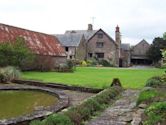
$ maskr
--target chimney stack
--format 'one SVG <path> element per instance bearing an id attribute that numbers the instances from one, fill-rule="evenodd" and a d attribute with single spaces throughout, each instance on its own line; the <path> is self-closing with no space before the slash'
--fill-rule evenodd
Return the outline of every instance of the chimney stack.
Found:
<path id="1" fill-rule="evenodd" d="M 115 30 L 115 42 L 116 42 L 118 46 L 117 51 L 118 49 L 118 55 L 120 60 L 121 56 L 121 38 L 120 29 L 118 25 L 117 26 Z M 119 64 L 119 61 L 118 62 Z"/>
<path id="2" fill-rule="evenodd" d="M 92 31 L 93 29 L 93 25 L 92 24 L 88 24 L 88 31 Z"/>
<path id="3" fill-rule="evenodd" d="M 120 29 L 118 25 L 117 26 L 115 32 L 115 41 L 120 47 L 121 41 Z"/>

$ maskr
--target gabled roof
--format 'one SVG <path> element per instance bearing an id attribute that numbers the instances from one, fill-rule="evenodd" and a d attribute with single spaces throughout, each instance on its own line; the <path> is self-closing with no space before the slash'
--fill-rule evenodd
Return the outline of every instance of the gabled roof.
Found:
<path id="1" fill-rule="evenodd" d="M 121 44 L 121 49 L 124 50 L 130 50 L 130 44 L 124 43 Z"/>
<path id="2" fill-rule="evenodd" d="M 66 56 L 64 48 L 61 45 L 57 38 L 53 36 L 46 34 L 37 32 L 24 29 L 16 27 L 3 24 L 0 23 L 0 43 L 2 42 L 13 41 L 18 37 L 22 37 L 24 38 L 26 43 L 31 50 L 36 54 L 42 55 L 57 56 Z"/>
<path id="3" fill-rule="evenodd" d="M 69 34 L 63 34 L 55 35 L 61 43 L 63 46 L 75 46 L 75 47 L 79 46 L 80 43 L 82 38 L 83 38 L 83 34 L 67 33 Z"/>
<path id="4" fill-rule="evenodd" d="M 102 32 L 112 41 L 115 45 L 117 45 L 115 41 L 105 32 L 101 29 L 97 30 L 88 40 L 88 41 L 94 37 L 97 33 L 101 31 Z"/>
<path id="5" fill-rule="evenodd" d="M 64 33 L 66 34 L 72 34 L 70 33 L 75 34 L 83 34 L 86 40 L 87 40 L 97 32 L 99 30 L 69 30 Z"/>
<path id="6" fill-rule="evenodd" d="M 150 46 L 150 45 L 147 41 L 143 39 L 144 40 L 142 40 L 137 44 L 133 47 L 135 47 L 141 44 L 146 44 Z"/>

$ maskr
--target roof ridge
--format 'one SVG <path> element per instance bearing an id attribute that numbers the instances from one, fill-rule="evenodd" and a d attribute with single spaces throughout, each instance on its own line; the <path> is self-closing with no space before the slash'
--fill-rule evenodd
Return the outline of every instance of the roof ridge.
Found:
<path id="1" fill-rule="evenodd" d="M 41 34 L 45 35 L 52 36 L 51 34 L 43 33 L 44 32 L 35 31 L 24 28 L 16 26 L 6 24 L 0 23 L 0 25 L 2 25 L 10 27 L 16 28 L 27 31 Z"/>

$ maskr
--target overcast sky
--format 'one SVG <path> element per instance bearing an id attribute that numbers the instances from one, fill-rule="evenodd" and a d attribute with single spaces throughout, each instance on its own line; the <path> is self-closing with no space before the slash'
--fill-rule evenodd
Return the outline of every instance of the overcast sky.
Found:
<path id="1" fill-rule="evenodd" d="M 93 23 L 95 29 L 101 28 L 104 30 L 114 39 L 115 34 L 114 33 L 117 23 L 120 27 L 122 38 L 122 43 L 129 43 L 133 45 L 144 39 L 151 43 L 154 37 L 161 36 L 166 30 L 166 0 L 0 0 L 0 23 L 8 24 L 32 30 L 46 33 L 51 34 L 61 34 L 65 32 L 65 30 L 83 29 L 87 29 L 87 23 Z M 92 17 L 95 17 L 93 22 Z"/>

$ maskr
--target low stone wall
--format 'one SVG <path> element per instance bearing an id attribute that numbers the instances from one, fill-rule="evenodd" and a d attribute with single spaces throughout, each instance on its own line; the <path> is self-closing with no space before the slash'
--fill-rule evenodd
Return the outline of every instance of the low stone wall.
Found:
<path id="1" fill-rule="evenodd" d="M 29 122 L 30 121 L 37 118 L 42 118 L 51 114 L 55 112 L 57 112 L 69 106 L 69 101 L 68 96 L 64 94 L 64 93 L 51 88 L 45 87 L 32 86 L 20 85 L 0 85 L 0 90 L 31 90 L 47 92 L 48 93 L 56 96 L 56 98 L 57 96 L 59 100 L 60 101 L 53 106 L 48 107 L 50 108 L 46 108 L 39 110 L 33 112 L 33 113 L 22 116 L 21 117 L 13 118 L 5 120 L 0 120 L 0 125 L 14 125 L 18 124 L 23 125 L 27 125 Z"/>
<path id="2" fill-rule="evenodd" d="M 30 85 L 44 87 L 58 88 L 61 89 L 72 90 L 84 92 L 95 93 L 97 93 L 103 90 L 103 89 L 88 88 L 86 87 L 79 87 L 67 85 L 57 83 L 43 82 L 38 81 L 26 80 L 13 80 L 12 82 L 19 84 Z"/>

